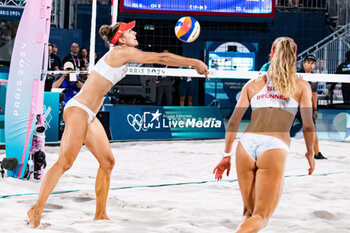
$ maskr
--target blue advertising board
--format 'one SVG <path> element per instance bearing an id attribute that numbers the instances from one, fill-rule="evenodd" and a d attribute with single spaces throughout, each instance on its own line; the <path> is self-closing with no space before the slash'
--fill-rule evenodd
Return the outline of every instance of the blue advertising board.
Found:
<path id="1" fill-rule="evenodd" d="M 2 145 L 5 141 L 4 126 L 5 103 L 6 103 L 6 92 L 7 86 L 5 85 L 1 85 L 0 83 L 0 142 Z"/>
<path id="2" fill-rule="evenodd" d="M 341 141 L 346 140 L 350 141 L 350 126 L 349 128 L 350 120 L 350 110 L 338 110 L 318 109 L 318 118 L 316 122 L 316 127 L 318 138 L 321 139 L 334 140 Z"/>
<path id="3" fill-rule="evenodd" d="M 0 114 L 0 144 L 4 144 L 5 142 L 4 126 L 4 114 L 2 111 Z"/>
<path id="4" fill-rule="evenodd" d="M 182 1 L 164 0 L 120 0 L 121 4 L 120 5 L 121 12 L 127 12 L 136 13 L 140 12 L 145 13 L 158 13 L 181 14 L 185 13 L 196 14 L 219 15 L 224 15 L 261 16 L 270 17 L 274 16 L 274 0 L 228 0 L 224 1 L 212 0 L 203 1 L 193 0 Z"/>
<path id="5" fill-rule="evenodd" d="M 162 107 L 150 106 L 121 106 L 105 105 L 105 111 L 110 111 L 110 127 L 112 140 L 164 139 L 177 139 L 210 138 L 224 138 L 225 132 L 225 127 L 218 108 L 214 107 L 178 107 L 166 106 Z"/>
<path id="6" fill-rule="evenodd" d="M 45 127 L 46 128 L 45 135 L 45 142 L 55 142 L 59 141 L 59 93 L 45 92 L 44 95 L 44 107 L 43 112 Z M 5 104 L 6 96 L 6 85 L 0 85 L 0 144 L 5 144 L 4 123 Z"/>
<path id="7" fill-rule="evenodd" d="M 350 141 L 350 110 L 324 109 L 318 109 L 318 118 L 316 121 L 316 129 L 317 135 L 319 139 L 327 140 L 344 141 Z M 292 130 L 292 136 L 296 134 L 296 137 L 303 137 L 302 131 L 302 127 L 298 121 L 295 121 Z"/>
<path id="8" fill-rule="evenodd" d="M 43 113 L 46 132 L 45 130 L 45 141 L 48 142 L 55 142 L 59 141 L 59 93 L 51 92 L 45 92 L 44 94 L 44 98 Z"/>
<path id="9" fill-rule="evenodd" d="M 7 84 L 9 69 L 9 67 L 0 67 L 0 81 L 1 85 L 4 81 L 4 83 L 6 82 Z"/>

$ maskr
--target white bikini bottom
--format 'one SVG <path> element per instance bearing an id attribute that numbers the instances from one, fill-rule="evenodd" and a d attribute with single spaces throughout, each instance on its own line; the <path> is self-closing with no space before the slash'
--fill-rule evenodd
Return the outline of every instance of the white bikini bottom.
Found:
<path id="1" fill-rule="evenodd" d="M 73 98 L 69 100 L 66 104 L 64 110 L 65 110 L 70 107 L 78 107 L 82 109 L 88 113 L 88 124 L 90 124 L 92 120 L 96 117 L 96 114 L 90 109 L 86 106 L 80 103 L 74 99 Z"/>
<path id="2" fill-rule="evenodd" d="M 245 133 L 241 136 L 240 141 L 242 145 L 251 158 L 255 161 L 256 161 L 261 154 L 268 150 L 275 149 L 285 149 L 288 153 L 289 149 L 289 148 L 287 144 L 280 139 L 272 136 L 250 133 Z"/>

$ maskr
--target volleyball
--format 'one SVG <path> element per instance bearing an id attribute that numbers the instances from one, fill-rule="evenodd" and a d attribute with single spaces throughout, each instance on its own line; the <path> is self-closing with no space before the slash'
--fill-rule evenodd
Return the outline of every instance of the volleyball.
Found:
<path id="1" fill-rule="evenodd" d="M 175 34 L 177 38 L 183 42 L 188 43 L 195 41 L 198 37 L 200 33 L 200 25 L 198 21 L 192 17 L 188 16 L 184 17 L 183 17 L 178 20 L 175 26 Z"/>

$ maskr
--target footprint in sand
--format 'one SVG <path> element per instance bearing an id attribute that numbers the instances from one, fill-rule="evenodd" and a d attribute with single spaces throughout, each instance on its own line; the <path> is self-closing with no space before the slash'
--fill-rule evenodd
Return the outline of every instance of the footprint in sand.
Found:
<path id="1" fill-rule="evenodd" d="M 320 194 L 311 194 L 311 196 L 312 196 L 319 199 L 324 200 L 325 200 L 325 199 L 324 195 Z"/>
<path id="2" fill-rule="evenodd" d="M 226 219 L 222 221 L 220 221 L 220 225 L 222 225 L 227 228 L 229 229 L 233 229 L 237 227 L 231 220 L 227 219 Z"/>
<path id="3" fill-rule="evenodd" d="M 327 211 L 319 210 L 317 211 L 313 211 L 312 213 L 315 217 L 328 220 L 338 220 L 338 217 L 337 217 L 331 213 Z"/>
<path id="4" fill-rule="evenodd" d="M 38 227 L 38 229 L 45 229 L 51 226 L 51 224 L 49 223 L 41 223 Z"/>
<path id="5" fill-rule="evenodd" d="M 40 225 L 36 228 L 39 229 L 45 229 L 51 226 L 51 224 L 49 223 L 40 223 Z M 25 222 L 27 226 L 28 227 L 32 228 L 32 225 L 29 224 L 29 220 L 27 220 L 29 219 L 25 220 Z"/>
<path id="6" fill-rule="evenodd" d="M 45 209 L 62 209 L 63 207 L 64 206 L 53 204 L 49 204 L 49 203 L 45 205 Z"/>
<path id="7" fill-rule="evenodd" d="M 78 197 L 74 198 L 74 201 L 81 203 L 83 202 L 87 202 L 92 200 L 96 200 L 94 198 L 88 197 Z"/>

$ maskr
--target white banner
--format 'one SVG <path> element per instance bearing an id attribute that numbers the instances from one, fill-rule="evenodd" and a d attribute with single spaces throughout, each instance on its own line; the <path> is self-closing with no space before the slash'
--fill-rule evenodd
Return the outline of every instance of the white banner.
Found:
<path id="1" fill-rule="evenodd" d="M 134 75 L 157 76 L 165 76 L 184 77 L 188 77 L 205 78 L 205 76 L 197 73 L 195 69 L 164 68 L 146 67 L 127 67 L 126 75 Z M 237 71 L 215 70 L 210 70 L 208 77 L 210 78 L 233 79 L 251 79 L 262 75 L 267 72 L 253 71 Z M 318 82 L 325 82 L 346 83 L 350 83 L 350 75 L 332 74 L 297 73 L 298 76 L 307 81 Z M 53 74 L 70 73 L 64 71 L 51 71 L 46 74 Z M 79 73 L 89 73 L 86 71 L 82 71 Z"/>

